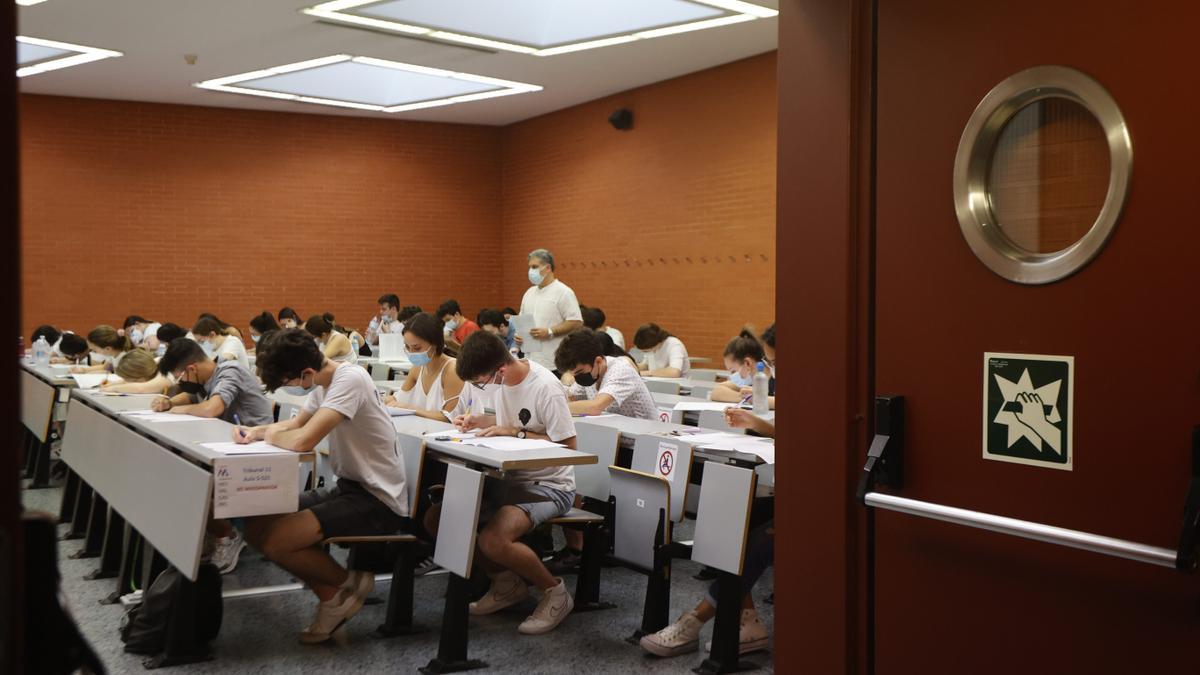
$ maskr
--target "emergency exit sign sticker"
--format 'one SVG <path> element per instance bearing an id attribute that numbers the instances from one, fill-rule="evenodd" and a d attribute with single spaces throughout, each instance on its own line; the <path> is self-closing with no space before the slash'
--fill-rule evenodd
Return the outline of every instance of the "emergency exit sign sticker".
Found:
<path id="1" fill-rule="evenodd" d="M 1073 450 L 1072 445 L 1074 358 L 1070 356 L 992 353 L 984 353 L 983 458 L 1065 470 L 1073 469 Z"/>

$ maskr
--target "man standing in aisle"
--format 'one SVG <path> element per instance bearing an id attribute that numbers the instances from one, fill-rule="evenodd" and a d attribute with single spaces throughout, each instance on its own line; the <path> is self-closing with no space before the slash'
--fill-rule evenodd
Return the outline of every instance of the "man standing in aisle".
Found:
<path id="1" fill-rule="evenodd" d="M 574 291 L 556 278 L 554 257 L 547 249 L 537 249 L 528 254 L 528 278 L 532 286 L 525 292 L 520 309 L 520 316 L 533 316 L 534 325 L 529 332 L 536 344 L 522 344 L 522 349 L 531 360 L 561 376 L 555 368 L 555 353 L 564 336 L 579 328 L 583 324 L 580 308 Z"/>

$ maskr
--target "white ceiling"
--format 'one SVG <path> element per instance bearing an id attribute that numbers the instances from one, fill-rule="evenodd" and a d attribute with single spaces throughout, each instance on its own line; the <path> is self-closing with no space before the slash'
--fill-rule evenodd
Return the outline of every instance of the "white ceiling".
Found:
<path id="1" fill-rule="evenodd" d="M 30 93 L 321 114 L 496 125 L 504 125 L 636 87 L 687 74 L 776 49 L 778 19 L 771 18 L 550 57 L 486 51 L 319 22 L 297 11 L 317 2 L 314 0 L 50 0 L 37 5 L 19 8 L 19 34 L 125 52 L 124 56 L 20 79 L 20 90 Z M 353 110 L 209 91 L 192 87 L 194 82 L 341 53 L 373 57 L 541 85 L 544 91 L 395 114 Z M 754 0 L 757 4 L 777 8 L 778 0 Z M 195 65 L 186 64 L 186 54 L 198 55 Z"/>

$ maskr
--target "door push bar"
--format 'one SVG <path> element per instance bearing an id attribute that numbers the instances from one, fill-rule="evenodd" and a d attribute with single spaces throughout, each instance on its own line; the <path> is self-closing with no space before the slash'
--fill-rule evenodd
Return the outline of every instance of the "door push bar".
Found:
<path id="1" fill-rule="evenodd" d="M 1178 548 L 1174 550 L 1053 526 L 911 499 L 874 491 L 877 484 L 899 489 L 903 487 L 904 419 L 905 404 L 903 396 L 879 396 L 875 402 L 876 434 L 871 444 L 856 495 L 857 499 L 866 506 L 967 526 L 1175 569 L 1184 573 L 1193 573 L 1197 567 L 1197 536 L 1200 529 L 1200 425 L 1192 431 L 1192 474 L 1188 490 Z"/>

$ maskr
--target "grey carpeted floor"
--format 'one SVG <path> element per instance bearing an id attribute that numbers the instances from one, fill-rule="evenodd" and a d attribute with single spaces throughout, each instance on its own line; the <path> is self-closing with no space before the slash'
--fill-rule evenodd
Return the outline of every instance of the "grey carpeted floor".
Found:
<path id="1" fill-rule="evenodd" d="M 427 633 L 377 640 L 369 634 L 383 621 L 385 605 L 368 605 L 325 645 L 302 646 L 295 636 L 310 621 L 316 599 L 308 592 L 299 591 L 265 597 L 225 600 L 222 632 L 212 644 L 214 660 L 169 669 L 180 674 L 224 672 L 253 673 L 361 672 L 413 672 L 436 655 L 446 576 L 440 575 L 417 579 L 415 621 L 432 629 Z M 646 583 L 646 576 L 621 568 L 606 568 L 602 575 L 602 598 L 618 605 L 617 609 L 573 614 L 554 632 L 539 637 L 518 634 L 517 626 L 533 608 L 534 602 L 490 616 L 471 618 L 469 655 L 490 664 L 486 672 L 534 674 L 543 673 L 687 673 L 702 661 L 702 652 L 664 660 L 644 655 L 641 649 L 624 641 L 639 625 Z M 96 568 L 97 560 L 68 558 L 83 545 L 79 540 L 59 543 L 59 561 L 63 591 L 78 624 L 111 673 L 143 673 L 142 657 L 123 653 L 118 634 L 122 606 L 98 604 L 115 588 L 115 580 L 86 581 L 82 578 Z M 243 554 L 238 569 L 224 578 L 227 589 L 289 583 L 294 580 L 249 548 Z M 689 561 L 675 561 L 672 582 L 672 618 L 697 603 L 708 584 L 692 578 L 700 566 Z M 23 492 L 23 501 L 27 509 L 58 513 L 62 490 L 58 487 Z M 769 570 L 755 590 L 755 602 L 766 625 L 773 626 L 773 607 L 763 601 L 773 590 L 773 572 Z M 766 672 L 774 672 L 769 651 L 750 656 Z M 676 529 L 676 540 L 691 539 L 692 521 Z M 376 586 L 375 596 L 386 600 L 387 582 Z M 701 647 L 711 634 L 711 622 L 702 634 Z M 574 577 L 568 577 L 568 587 L 574 588 Z"/>

